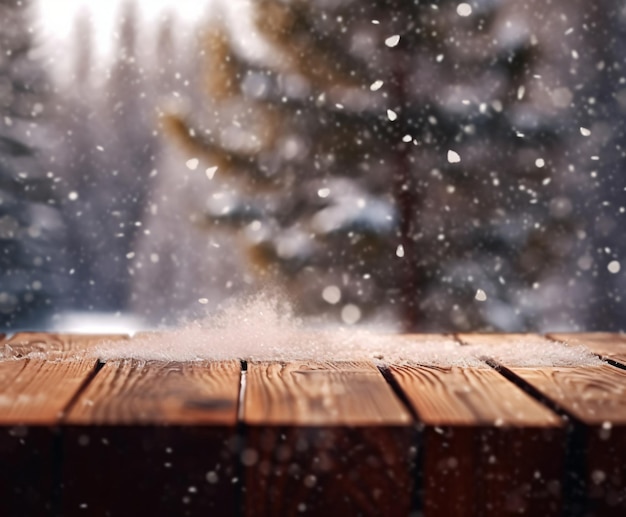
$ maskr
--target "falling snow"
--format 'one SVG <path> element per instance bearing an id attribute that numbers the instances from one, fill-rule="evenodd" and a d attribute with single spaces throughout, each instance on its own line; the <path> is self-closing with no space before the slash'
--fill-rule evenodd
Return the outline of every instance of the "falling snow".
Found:
<path id="1" fill-rule="evenodd" d="M 327 286 L 323 289 L 322 296 L 323 299 L 330 304 L 334 305 L 338 303 L 341 299 L 341 292 L 340 288 L 334 285 L 330 285 L 332 286 Z"/>
<path id="2" fill-rule="evenodd" d="M 211 180 L 214 178 L 216 171 L 217 173 L 218 168 L 217 166 L 213 166 L 206 169 L 205 173 L 208 179 Z"/>
<path id="3" fill-rule="evenodd" d="M 447 155 L 447 159 L 450 164 L 458 163 L 462 160 L 461 159 L 460 155 L 456 152 L 452 150 L 448 150 Z"/>
<path id="4" fill-rule="evenodd" d="M 385 39 L 385 45 L 391 48 L 395 47 L 399 44 L 400 40 L 400 36 L 398 35 L 394 35 L 389 37 Z"/>
<path id="5" fill-rule="evenodd" d="M 626 209 L 620 172 L 623 168 L 625 87 L 619 64 L 626 44 L 617 10 L 557 1 L 549 5 L 512 2 L 396 3 L 383 9 L 374 2 L 304 2 L 302 23 L 287 27 L 294 2 L 248 2 L 244 10 L 223 1 L 226 16 L 209 20 L 200 15 L 204 2 L 163 13 L 166 0 L 135 4 L 84 2 L 85 16 L 37 1 L 33 11 L 1 40 L 0 109 L 2 177 L 0 183 L 0 239 L 7 244 L 0 276 L 0 323 L 8 329 L 62 325 L 65 311 L 137 318 L 145 328 L 167 325 L 223 306 L 234 297 L 271 287 L 288 291 L 298 315 L 329 324 L 378 326 L 391 330 L 525 330 L 621 328 L 626 301 L 621 263 L 625 250 L 621 233 Z M 279 6 L 285 16 L 272 16 L 272 35 L 260 24 L 270 6 Z M 223 42 L 207 41 L 221 31 L 229 36 Z M 592 22 L 608 31 L 601 39 Z"/>
<path id="6" fill-rule="evenodd" d="M 199 160 L 197 158 L 193 158 L 186 161 L 186 167 L 191 170 L 196 170 L 199 164 Z"/>
<path id="7" fill-rule="evenodd" d="M 472 8 L 470 4 L 466 3 L 459 3 L 456 9 L 458 15 L 462 17 L 467 17 L 471 15 L 472 13 Z"/>
<path id="8" fill-rule="evenodd" d="M 621 265 L 619 261 L 614 260 L 610 262 L 609 263 L 607 267 L 607 268 L 610 273 L 615 274 L 619 273 L 621 269 Z"/>

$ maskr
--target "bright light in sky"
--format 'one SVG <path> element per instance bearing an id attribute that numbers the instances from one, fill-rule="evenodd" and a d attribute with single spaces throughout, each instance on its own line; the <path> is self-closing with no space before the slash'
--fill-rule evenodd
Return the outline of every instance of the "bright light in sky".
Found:
<path id="1" fill-rule="evenodd" d="M 41 35 L 45 54 L 52 59 L 62 68 L 67 66 L 73 55 L 75 23 L 77 15 L 83 11 L 90 14 L 93 27 L 95 58 L 100 62 L 108 58 L 115 42 L 115 32 L 118 26 L 120 9 L 126 0 L 36 0 L 34 5 L 37 18 L 37 27 Z M 206 12 L 210 0 L 138 0 L 137 4 L 142 24 L 142 30 L 147 27 L 150 31 L 157 28 L 159 17 L 169 12 L 174 13 L 181 22 L 195 22 L 202 18 Z"/>
<path id="2" fill-rule="evenodd" d="M 113 21 L 120 2 L 111 1 L 103 2 L 89 2 L 85 0 L 57 0 L 53 2 L 42 0 L 38 0 L 36 7 L 39 17 L 39 24 L 46 42 L 50 41 L 54 44 L 68 41 L 73 37 L 74 25 L 78 13 L 83 10 L 91 13 L 94 23 L 94 38 L 100 47 L 111 35 L 113 28 Z"/>
<path id="3" fill-rule="evenodd" d="M 75 17 L 82 9 L 91 13 L 98 42 L 106 44 L 111 38 L 115 25 L 115 19 L 121 6 L 125 0 L 111 0 L 95 2 L 90 0 L 36 0 L 36 6 L 44 31 L 47 35 L 63 39 L 71 38 Z M 175 12 L 183 20 L 194 21 L 201 17 L 206 10 L 207 1 L 189 0 L 139 0 L 137 4 L 143 18 L 149 22 L 156 20 L 163 13 L 169 11 Z"/>

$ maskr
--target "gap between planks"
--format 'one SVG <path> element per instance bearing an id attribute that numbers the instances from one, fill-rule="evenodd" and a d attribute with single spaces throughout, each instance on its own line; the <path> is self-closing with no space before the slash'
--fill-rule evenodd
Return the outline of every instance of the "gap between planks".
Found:
<path id="1" fill-rule="evenodd" d="M 4 358 L 0 363 L 0 425 L 6 426 L 17 425 L 42 425 L 53 426 L 58 424 L 61 416 L 96 368 L 97 359 L 83 356 L 77 359 L 76 354 L 92 344 L 99 337 L 72 335 L 57 335 L 38 333 L 19 333 L 3 341 L 2 346 Z"/>
<path id="2" fill-rule="evenodd" d="M 242 371 L 240 361 L 181 363 L 125 359 L 107 361 L 81 393 L 62 421 L 63 453 L 62 477 L 64 481 L 62 515 L 74 515 L 82 504 L 95 509 L 93 516 L 150 514 L 155 515 L 237 514 L 241 510 L 242 482 L 238 462 L 241 438 L 237 415 Z"/>
<path id="3" fill-rule="evenodd" d="M 4 359 L 0 361 L 0 428 L 0 449 L 2 453 L 3 467 L 0 471 L 0 515 L 38 515 L 59 514 L 58 501 L 60 473 L 60 435 L 56 428 L 63 414 L 95 368 L 97 360 L 84 358 L 77 361 L 64 360 L 97 338 L 72 335 L 54 335 L 38 333 L 19 333 L 3 340 L 1 351 Z M 46 361 L 43 357 L 50 357 L 54 360 Z"/>
<path id="4" fill-rule="evenodd" d="M 76 388 L 76 381 L 72 387 L 74 393 L 65 393 L 65 404 L 59 404 L 55 407 L 54 416 L 64 413 L 69 413 L 74 411 L 75 406 L 78 401 L 90 387 L 97 378 L 106 374 L 108 370 L 115 368 L 114 363 L 111 363 L 110 367 L 102 366 L 100 362 L 95 359 L 89 359 L 88 364 L 81 367 L 81 373 L 85 377 Z M 237 397 L 238 405 L 237 411 L 238 420 L 244 420 L 244 410 L 246 395 L 245 391 L 247 374 L 245 366 L 245 363 L 241 363 L 240 371 L 239 392 Z M 63 338 L 55 339 L 48 335 L 42 336 L 34 333 L 32 336 L 36 337 L 35 344 L 31 344 L 31 349 L 39 349 L 45 345 L 52 344 L 51 348 L 59 350 L 63 353 L 73 350 L 72 346 L 67 347 L 63 346 L 58 346 L 59 339 L 63 342 Z M 370 411 L 369 415 L 362 422 L 367 423 L 369 417 L 372 421 L 379 420 L 383 420 L 391 415 L 387 415 L 380 418 L 387 408 L 385 405 L 379 405 L 378 409 Z M 310 376 L 314 377 L 319 376 L 320 371 L 319 367 L 311 369 L 296 370 L 291 373 L 305 377 Z M 399 402 L 408 412 L 414 411 L 413 407 L 407 399 L 402 400 L 401 396 Z M 361 373 L 367 371 L 372 374 L 377 374 L 382 376 L 373 365 L 369 364 Z M 405 423 L 411 419 L 406 414 L 401 417 L 401 423 Z M 318 402 L 324 403 L 324 396 L 316 395 Z M 334 367 L 329 369 L 329 373 L 334 370 L 336 375 L 341 371 Z M 32 365 L 28 365 L 28 359 L 24 363 L 24 368 L 32 369 Z M 6 342 L 12 344 L 20 339 L 15 338 Z M 313 416 L 315 413 L 314 408 L 308 408 Z M 351 407 L 349 405 L 342 409 L 350 411 Z M 319 378 L 322 379 L 328 379 L 327 374 Z M 348 413 L 340 411 L 340 412 L 345 417 Z M 353 374 L 359 371 L 353 369 Z M 388 375 L 386 379 L 388 382 L 390 378 Z M 398 393 L 397 386 L 394 392 Z M 257 414 L 257 423 L 260 421 Z M 356 376 L 357 384 L 360 382 Z M 361 408 L 359 414 L 363 415 Z M 326 394 L 326 400 L 328 400 L 328 394 Z M 121 363 L 115 362 L 116 366 Z M 397 404 L 394 410 L 397 411 Z M 41 418 L 41 412 L 38 417 Z M 331 409 L 339 411 L 338 409 Z"/>
<path id="5" fill-rule="evenodd" d="M 531 368 L 521 367 L 498 356 L 497 350 L 500 343 L 513 341 L 523 348 L 525 339 L 531 341 L 543 340 L 548 342 L 548 338 L 536 335 L 493 335 L 463 334 L 459 338 L 469 346 L 478 345 L 492 347 L 492 364 L 512 381 L 533 396 L 566 417 L 571 423 L 569 430 L 567 492 L 570 496 L 566 515 L 596 515 L 606 517 L 621 517 L 626 514 L 626 499 L 623 480 L 626 475 L 626 371 L 605 363 L 597 365 Z M 580 344 L 587 345 L 587 340 Z"/>
<path id="6" fill-rule="evenodd" d="M 251 515 L 264 508 L 269 516 L 280 506 L 294 501 L 293 493 L 299 498 L 291 510 L 304 503 L 309 508 L 336 510 L 338 503 L 347 513 L 364 512 L 374 515 L 400 506 L 409 512 L 414 491 L 412 487 L 411 450 L 414 446 L 413 421 L 375 366 L 370 363 L 314 363 L 306 361 L 287 363 L 238 363 L 238 391 L 230 397 L 240 405 L 233 411 L 234 419 L 228 421 L 237 442 L 231 453 L 231 468 L 238 482 L 235 499 L 242 496 L 242 482 L 246 485 L 246 512 Z M 145 393 L 147 381 L 154 396 L 166 392 L 178 384 L 156 383 L 156 375 L 148 375 L 153 380 L 139 379 L 141 371 L 174 367 L 161 364 L 124 361 L 119 363 L 108 361 L 83 391 L 63 422 L 66 429 L 65 449 L 71 465 L 86 453 L 78 454 L 73 430 L 80 426 L 74 433 L 99 432 L 103 425 L 160 422 L 159 410 L 168 412 L 167 423 L 187 423 L 185 413 L 197 424 L 198 415 L 164 403 L 139 411 L 121 394 L 130 390 L 131 399 Z M 289 450 L 290 463 L 316 475 L 315 490 L 303 489 L 301 478 L 292 478 L 285 470 L 283 477 L 276 473 L 284 470 Z M 77 494 L 88 494 L 94 480 L 77 479 L 69 473 L 66 477 L 70 500 L 76 502 Z M 112 461 L 101 453 L 96 457 L 101 469 Z M 274 493 L 267 487 L 276 487 L 278 478 L 282 487 L 290 487 L 286 492 Z M 199 363 L 188 367 L 192 369 L 216 368 L 220 365 Z M 316 491 L 322 489 L 326 495 L 336 492 L 336 497 L 319 498 Z M 338 462 L 335 473 L 327 471 L 329 462 Z M 311 452 L 293 449 L 307 443 Z M 353 471 L 360 473 L 357 479 L 350 481 Z M 110 505 L 123 503 L 109 497 Z M 99 428 L 88 428 L 86 424 L 99 424 Z M 92 501 L 99 497 L 92 493 Z"/>
<path id="7" fill-rule="evenodd" d="M 387 375 L 413 409 L 419 421 L 421 450 L 420 464 L 422 496 L 422 510 L 426 515 L 447 516 L 498 516 L 513 512 L 546 516 L 560 516 L 562 502 L 560 493 L 552 489 L 559 484 L 563 471 L 564 448 L 562 444 L 565 433 L 561 420 L 550 410 L 526 394 L 499 373 L 486 365 L 482 367 L 391 366 L 387 367 Z M 432 340 L 433 336 L 423 337 L 411 336 L 418 347 L 420 339 Z"/>
<path id="8" fill-rule="evenodd" d="M 413 455 L 416 439 L 413 419 L 375 365 L 369 361 L 351 362 L 317 362 L 313 361 L 247 362 L 246 385 L 242 417 L 246 436 L 246 450 L 253 456 L 245 461 L 246 496 L 245 515 L 292 515 L 305 510 L 314 514 L 406 515 L 410 513 L 415 492 L 415 477 Z"/>
<path id="9" fill-rule="evenodd" d="M 567 344 L 583 346 L 591 351 L 614 366 L 622 369 L 626 369 L 626 335 L 604 332 L 595 332 L 591 333 L 551 333 L 547 335 L 549 339 Z"/>
<path id="10" fill-rule="evenodd" d="M 324 368 L 313 368 L 313 372 L 307 367 L 303 370 L 300 368 L 294 371 L 295 378 L 302 378 L 296 383 L 299 383 L 301 387 L 307 383 L 306 379 L 325 377 L 323 384 L 327 387 L 323 389 L 329 390 L 331 396 L 335 382 L 332 377 L 342 376 L 342 372 L 334 373 L 324 373 Z M 84 398 L 86 393 L 89 391 L 95 382 L 100 382 L 102 370 L 91 377 L 79 387 L 74 396 L 66 406 L 69 410 L 67 414 L 76 412 L 77 414 L 84 413 L 84 409 L 79 409 L 77 404 L 79 399 Z M 240 363 L 239 367 L 240 377 L 238 385 L 238 389 L 237 398 L 239 406 L 236 412 L 235 420 L 240 422 L 246 419 L 245 407 L 247 399 L 246 380 L 247 374 Z M 374 373 L 369 371 L 373 365 L 369 365 L 365 368 L 361 367 L 355 369 L 354 375 L 371 375 Z M 328 398 L 329 394 L 323 394 L 313 398 L 318 401 L 312 405 L 313 408 L 319 407 L 319 405 L 324 406 L 324 397 Z M 346 420 L 342 421 L 341 422 L 340 417 L 345 419 L 346 415 L 341 415 L 340 412 L 335 415 L 339 419 L 332 425 L 346 425 Z M 306 419 L 300 423 L 302 424 L 307 425 L 320 425 L 320 421 L 314 418 L 307 422 Z M 293 422 L 281 421 L 280 418 L 275 420 L 274 424 L 278 426 L 283 425 L 290 425 L 295 423 Z M 362 424 L 365 425 L 374 414 L 374 412 L 369 412 L 367 418 L 362 419 Z M 405 424 L 412 421 L 410 414 L 407 421 L 403 416 L 401 424 Z M 395 402 L 401 407 L 405 407 L 403 405 L 404 401 L 400 400 Z M 473 417 L 478 419 L 479 413 L 476 413 L 476 407 L 473 413 Z M 459 425 L 458 421 L 452 423 L 455 425 Z M 254 421 L 254 416 L 250 417 L 251 421 Z M 492 424 L 496 423 L 494 419 L 491 423 Z M 332 368 L 326 368 L 326 370 L 332 370 Z M 327 421 L 324 425 L 330 424 Z M 381 375 L 379 371 L 376 375 Z M 319 418 L 319 412 L 316 418 Z M 434 426 L 435 420 L 432 421 Z M 113 363 L 110 367 L 114 367 Z M 500 376 L 499 372 L 497 375 Z"/>

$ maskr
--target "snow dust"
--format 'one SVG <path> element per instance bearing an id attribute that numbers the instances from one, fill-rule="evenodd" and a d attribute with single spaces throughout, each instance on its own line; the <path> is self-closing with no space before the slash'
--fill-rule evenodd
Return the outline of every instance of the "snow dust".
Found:
<path id="1" fill-rule="evenodd" d="M 552 341 L 542 338 L 508 336 L 494 342 L 492 334 L 482 340 L 480 335 L 474 335 L 471 344 L 463 345 L 452 336 L 429 334 L 401 335 L 377 332 L 351 326 L 315 327 L 298 318 L 289 302 L 279 296 L 263 294 L 236 301 L 220 312 L 182 324 L 178 328 L 154 332 L 141 332 L 129 339 L 111 339 L 88 347 L 86 354 L 104 361 L 129 359 L 184 362 L 221 360 L 286 361 L 308 360 L 315 361 L 373 361 L 379 364 L 410 364 L 439 367 L 467 367 L 488 368 L 485 359 L 489 358 L 511 367 L 558 367 L 599 365 L 604 363 L 584 347 Z M 60 350 L 45 350 L 42 342 L 33 348 L 23 348 L 27 343 L 0 345 L 0 360 L 38 359 L 59 361 L 68 359 Z M 72 359 L 84 359 L 85 355 L 76 354 Z"/>
<path id="2" fill-rule="evenodd" d="M 370 360 L 385 364 L 413 364 L 442 367 L 486 367 L 482 357 L 489 357 L 512 366 L 529 367 L 594 365 L 603 363 L 585 348 L 558 343 L 539 338 L 521 340 L 514 338 L 496 346 L 483 344 L 463 346 L 452 337 L 441 335 L 392 335 L 348 326 L 318 328 L 310 326 L 296 316 L 289 303 L 279 297 L 260 295 L 234 303 L 221 312 L 186 324 L 177 329 L 155 333 L 142 333 L 129 340 L 103 342 L 92 353 L 104 360 L 131 358 L 143 360 L 178 361 L 222 360 L 282 361 L 299 360 L 330 361 L 347 361 Z"/>
<path id="3" fill-rule="evenodd" d="M 509 367 L 530 367 L 534 368 L 543 367 L 566 367 L 602 365 L 603 361 L 583 346 L 553 341 L 541 337 L 523 336 L 507 336 L 495 345 L 492 341 L 481 342 L 478 338 L 468 347 L 473 349 L 476 356 L 481 357 L 487 357 Z"/>
<path id="4" fill-rule="evenodd" d="M 121 340 L 104 342 L 94 348 L 92 354 L 104 360 L 110 360 L 130 358 L 142 360 L 177 361 L 225 360 L 231 359 L 263 361 L 313 360 L 318 361 L 347 361 L 370 360 L 387 363 L 402 364 L 412 363 L 441 366 L 481 366 L 481 362 L 452 339 L 438 336 L 399 336 L 391 334 L 382 334 L 349 326 L 317 328 L 309 325 L 297 317 L 289 303 L 281 298 L 267 295 L 260 295 L 234 303 L 221 312 L 186 324 L 169 331 L 140 333 L 131 340 Z"/>

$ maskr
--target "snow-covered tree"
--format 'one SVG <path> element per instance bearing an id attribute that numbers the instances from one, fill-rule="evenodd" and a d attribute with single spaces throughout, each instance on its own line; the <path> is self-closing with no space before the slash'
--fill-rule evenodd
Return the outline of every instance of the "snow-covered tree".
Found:
<path id="1" fill-rule="evenodd" d="M 41 147 L 49 136 L 46 129 L 48 86 L 47 78 L 41 66 L 33 57 L 33 40 L 27 1 L 1 0 L 0 5 L 0 328 L 33 328 L 43 325 L 46 316 L 61 302 L 62 284 L 61 278 L 62 254 L 65 247 L 65 234 L 58 208 L 58 197 L 54 190 L 54 176 L 47 170 Z"/>
<path id="2" fill-rule="evenodd" d="M 570 325 L 577 308 L 561 303 L 589 293 L 589 279 L 564 278 L 562 269 L 575 270 L 574 259 L 583 253 L 580 235 L 585 216 L 570 210 L 581 195 L 574 185 L 589 183 L 583 171 L 590 164 L 594 145 L 576 105 L 572 77 L 584 73 L 590 82 L 596 73 L 591 57 L 573 52 L 554 31 L 584 25 L 587 14 L 565 6 L 566 16 L 538 2 L 435 2 L 325 0 L 260 0 L 251 4 L 252 23 L 268 50 L 251 53 L 242 36 L 218 18 L 206 33 L 208 100 L 186 113 L 166 120 L 190 158 L 199 158 L 212 184 L 205 221 L 213 227 L 234 227 L 258 272 L 287 286 L 305 313 L 326 312 L 334 306 L 346 322 L 393 308 L 404 329 L 480 328 L 523 329 Z M 587 155 L 578 155 L 574 167 L 569 150 L 584 147 Z"/>
<path id="3" fill-rule="evenodd" d="M 99 63 L 93 48 L 93 22 L 85 10 L 76 20 L 74 48 L 80 49 L 75 56 L 75 74 L 70 87 L 63 86 L 58 99 L 57 125 L 62 131 L 61 151 L 55 169 L 64 180 L 65 189 L 76 196 L 73 202 L 64 204 L 64 214 L 70 227 L 70 251 L 74 273 L 74 306 L 80 309 L 114 311 L 126 309 L 130 295 L 131 277 L 127 255 L 135 249 L 136 241 L 141 232 L 147 194 L 151 186 L 150 173 L 154 168 L 155 142 L 154 131 L 156 116 L 154 106 L 157 102 L 150 88 L 150 79 L 139 44 L 140 19 L 136 2 L 129 0 L 121 4 L 116 31 L 118 35 L 111 56 Z"/>

